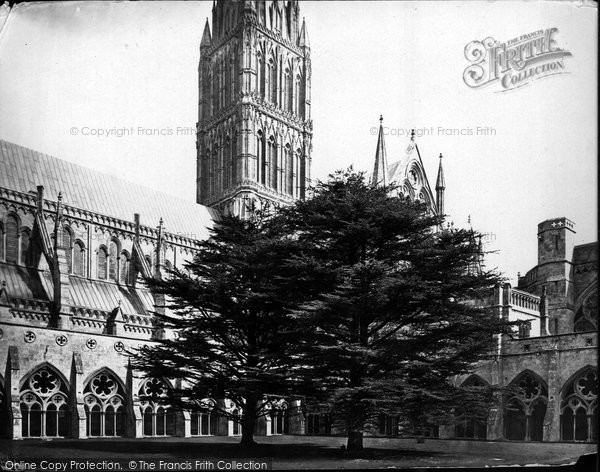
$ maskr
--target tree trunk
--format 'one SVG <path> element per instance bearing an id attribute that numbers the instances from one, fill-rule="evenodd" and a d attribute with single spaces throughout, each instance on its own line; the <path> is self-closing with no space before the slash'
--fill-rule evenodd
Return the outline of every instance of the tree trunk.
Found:
<path id="1" fill-rule="evenodd" d="M 257 444 L 254 440 L 254 432 L 256 421 L 256 402 L 250 401 L 246 403 L 246 407 L 243 412 L 242 421 L 241 419 L 242 432 L 240 444 L 247 446 L 253 446 Z"/>
<path id="2" fill-rule="evenodd" d="M 363 431 L 349 431 L 348 434 L 347 451 L 359 451 L 363 450 Z"/>

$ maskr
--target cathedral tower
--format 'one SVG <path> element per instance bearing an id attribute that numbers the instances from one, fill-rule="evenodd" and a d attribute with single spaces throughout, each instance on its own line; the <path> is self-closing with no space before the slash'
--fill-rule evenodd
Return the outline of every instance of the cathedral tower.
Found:
<path id="1" fill-rule="evenodd" d="M 284 205 L 303 198 L 310 181 L 312 137 L 312 122 L 310 116 L 310 88 L 311 72 L 310 49 L 305 21 L 300 18 L 298 1 L 232 1 L 218 0 L 212 7 L 212 33 L 207 19 L 200 47 L 199 82 L 199 114 L 197 130 L 197 202 L 211 207 L 244 217 L 249 205 Z"/>

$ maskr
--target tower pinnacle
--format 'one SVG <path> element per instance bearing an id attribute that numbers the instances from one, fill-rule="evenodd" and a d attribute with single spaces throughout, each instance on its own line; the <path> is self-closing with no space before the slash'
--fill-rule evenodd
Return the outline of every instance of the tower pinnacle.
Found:
<path id="1" fill-rule="evenodd" d="M 303 20 L 302 25 L 298 40 L 298 46 L 310 48 L 310 44 L 307 31 L 305 19 L 304 17 Z"/>
<path id="2" fill-rule="evenodd" d="M 206 18 L 206 20 L 202 38 L 201 42 L 200 47 L 210 47 L 212 43 L 211 33 L 208 18 Z"/>
<path id="3" fill-rule="evenodd" d="M 371 181 L 371 185 L 387 185 L 387 159 L 384 138 L 383 118 L 380 114 L 380 124 L 376 152 L 373 175 Z"/>
<path id="4" fill-rule="evenodd" d="M 445 182 L 442 161 L 442 154 L 440 153 L 439 159 L 439 163 L 437 179 L 436 184 L 436 203 L 439 216 L 440 215 L 444 215 L 444 202 Z"/>

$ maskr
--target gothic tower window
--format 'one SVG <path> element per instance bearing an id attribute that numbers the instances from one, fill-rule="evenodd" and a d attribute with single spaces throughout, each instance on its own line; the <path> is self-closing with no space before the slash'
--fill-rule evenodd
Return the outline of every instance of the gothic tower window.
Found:
<path id="1" fill-rule="evenodd" d="M 215 60 L 214 71 L 212 77 L 212 83 L 213 87 L 212 96 L 212 104 L 213 115 L 217 112 L 219 108 L 218 104 L 219 94 L 219 83 L 220 79 L 219 74 L 219 67 L 217 62 Z"/>
<path id="2" fill-rule="evenodd" d="M 20 263 L 23 265 L 30 265 L 30 250 L 31 232 L 29 228 L 24 227 L 21 231 L 20 244 Z"/>
<path id="3" fill-rule="evenodd" d="M 278 85 L 277 68 L 277 64 L 276 59 L 272 58 L 269 61 L 269 72 L 270 76 L 269 80 L 270 86 L 270 90 L 269 92 L 270 96 L 269 100 L 276 106 L 278 102 L 277 97 Z"/>
<path id="4" fill-rule="evenodd" d="M 597 411 L 598 385 L 598 381 L 597 370 L 589 366 L 576 375 L 574 379 L 568 383 L 562 395 L 561 410 L 561 439 L 564 441 L 584 441 L 593 442 L 597 441 L 598 435 L 598 415 Z"/>
<path id="5" fill-rule="evenodd" d="M 269 184 L 272 189 L 277 190 L 278 188 L 277 176 L 278 172 L 277 153 L 277 147 L 275 139 L 273 136 L 270 136 L 268 144 L 268 153 L 269 179 Z"/>
<path id="6" fill-rule="evenodd" d="M 513 440 L 538 441 L 542 441 L 543 437 L 543 423 L 546 411 L 547 401 L 547 388 L 539 378 L 529 371 L 525 371 L 516 378 L 509 386 L 510 393 L 507 397 L 505 403 L 504 416 L 505 438 Z"/>
<path id="7" fill-rule="evenodd" d="M 112 239 L 109 244 L 109 279 L 116 282 L 119 280 L 119 268 L 118 270 L 119 259 L 120 245 L 117 240 Z"/>
<path id="8" fill-rule="evenodd" d="M 297 149 L 295 153 L 294 159 L 295 177 L 295 198 L 298 198 L 301 194 L 301 188 L 302 186 L 300 170 L 301 158 L 302 153 L 301 149 Z"/>
<path id="9" fill-rule="evenodd" d="M 5 236 L 6 246 L 5 252 L 6 262 L 17 263 L 19 254 L 19 236 L 18 232 L 19 226 L 19 220 L 15 215 L 9 214 L 6 220 L 6 232 Z"/>
<path id="10" fill-rule="evenodd" d="M 108 255 L 106 247 L 103 245 L 98 248 L 97 254 L 97 279 L 107 280 L 107 274 L 108 270 L 107 269 Z"/>
<path id="11" fill-rule="evenodd" d="M 32 437 L 67 437 L 69 433 L 69 391 L 67 386 L 53 369 L 46 367 L 39 369 L 27 378 L 20 390 L 20 405 L 22 417 L 22 434 L 23 438 Z"/>
<path id="12" fill-rule="evenodd" d="M 230 174 L 230 186 L 234 186 L 237 181 L 237 134 L 235 134 L 231 142 L 231 154 L 229 159 L 230 169 L 229 176 Z"/>
<path id="13" fill-rule="evenodd" d="M 84 402 L 86 415 L 87 435 L 91 437 L 114 437 L 125 436 L 126 430 L 126 425 L 125 392 L 123 387 L 113 374 L 107 371 L 102 371 L 94 376 L 87 384 L 84 390 Z"/>
<path id="14" fill-rule="evenodd" d="M 227 72 L 226 58 L 222 58 L 220 62 L 220 66 L 219 79 L 220 79 L 219 90 L 220 95 L 219 108 L 224 108 L 227 102 L 226 99 L 226 84 L 228 87 L 229 83 L 226 76 Z"/>
<path id="15" fill-rule="evenodd" d="M 225 71 L 223 88 L 224 90 L 224 105 L 227 106 L 231 103 L 231 75 L 232 77 L 231 61 L 227 60 L 224 66 Z"/>
<path id="16" fill-rule="evenodd" d="M 223 170 L 224 178 L 223 176 L 224 185 L 223 189 L 226 190 L 231 186 L 231 158 L 232 160 L 231 151 L 231 139 L 228 135 L 225 140 L 225 144 L 223 152 L 224 157 L 223 160 Z"/>
<path id="17" fill-rule="evenodd" d="M 211 196 L 216 195 L 218 183 L 217 181 L 218 175 L 217 169 L 218 161 L 218 146 L 219 145 L 215 144 L 211 155 L 210 168 L 210 192 Z"/>
<path id="18" fill-rule="evenodd" d="M 66 261 L 67 263 L 68 273 L 72 273 L 72 261 L 73 239 L 73 234 L 70 228 L 64 226 L 62 234 L 62 243 L 65 253 Z"/>
<path id="19" fill-rule="evenodd" d="M 293 108 L 292 94 L 293 84 L 292 74 L 291 74 L 289 69 L 286 69 L 284 74 L 283 85 L 283 89 L 282 108 L 287 111 L 292 112 Z"/>
<path id="20" fill-rule="evenodd" d="M 229 74 L 229 88 L 230 98 L 229 103 L 235 103 L 237 99 L 237 92 L 236 81 L 237 77 L 235 57 L 234 56 L 230 59 L 229 64 L 230 71 Z"/>
<path id="21" fill-rule="evenodd" d="M 293 91 L 294 97 L 293 96 L 294 103 L 294 112 L 297 116 L 301 116 L 301 79 L 300 75 L 297 75 L 294 84 L 294 93 Z"/>
<path id="22" fill-rule="evenodd" d="M 285 176 L 286 188 L 285 190 L 288 195 L 293 196 L 294 179 L 294 175 L 295 169 L 293 163 L 293 158 L 290 146 L 289 147 L 289 143 L 285 148 Z"/>
<path id="23" fill-rule="evenodd" d="M 85 276 L 85 246 L 81 241 L 77 240 L 74 245 L 73 248 L 72 272 L 76 275 L 81 276 Z"/>
<path id="24" fill-rule="evenodd" d="M 262 132 L 258 130 L 257 135 L 257 141 L 256 145 L 257 155 L 257 178 L 258 182 L 264 185 L 265 183 L 265 170 L 266 166 L 265 159 L 265 153 L 264 136 Z"/>
<path id="25" fill-rule="evenodd" d="M 257 76 L 256 90 L 262 98 L 265 96 L 264 66 L 264 62 L 261 54 L 259 52 L 256 57 L 256 78 Z"/>

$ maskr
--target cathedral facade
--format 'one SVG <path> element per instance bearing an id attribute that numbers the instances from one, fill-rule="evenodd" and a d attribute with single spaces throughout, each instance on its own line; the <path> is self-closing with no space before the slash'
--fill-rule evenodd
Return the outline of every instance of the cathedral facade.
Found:
<path id="1" fill-rule="evenodd" d="M 163 398 L 168 379 L 145 378 L 131 369 L 126 352 L 174 335 L 154 325 L 152 312 L 166 309 L 163 299 L 145 288 L 143 278 L 159 276 L 193 258 L 200 241 L 209 237 L 209 231 L 224 211 L 244 217 L 249 208 L 284 205 L 305 197 L 310 181 L 312 145 L 310 48 L 306 23 L 301 19 L 298 1 L 216 1 L 211 24 L 207 20 L 200 46 L 197 146 L 197 203 L 189 202 L 4 141 L 0 141 L 0 365 L 0 433 L 14 439 L 70 437 L 75 438 L 240 435 L 240 423 L 211 413 L 215 401 L 235 417 L 237 407 L 226 399 L 206 399 L 198 411 L 174 411 Z M 459 416 L 454 427 L 427 427 L 433 436 L 452 438 L 560 441 L 596 441 L 597 431 L 597 244 L 573 245 L 574 224 L 565 218 L 542 222 L 538 228 L 538 265 L 519 280 L 518 287 L 499 286 L 487 302 L 500 316 L 528 321 L 518 334 L 500 339 L 493 360 L 456 382 L 522 386 L 522 396 L 501 397 L 486 419 Z M 404 153 L 389 161 L 381 125 L 370 179 L 373 184 L 395 183 L 400 193 L 427 203 L 431 213 L 444 214 L 445 179 L 440 155 L 435 187 L 430 186 L 418 145 L 411 136 Z M 268 415 L 259 421 L 257 434 L 332 434 L 330 415 L 307 412 L 299 400 L 275 400 Z M 378 433 L 394 436 L 402 433 L 393 417 L 384 417 Z"/>

